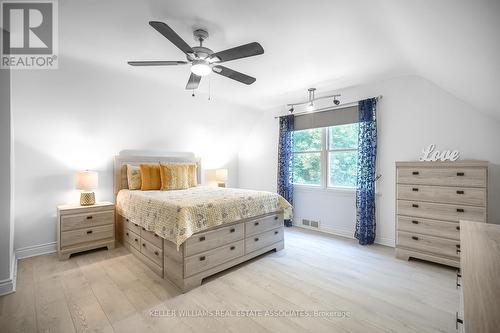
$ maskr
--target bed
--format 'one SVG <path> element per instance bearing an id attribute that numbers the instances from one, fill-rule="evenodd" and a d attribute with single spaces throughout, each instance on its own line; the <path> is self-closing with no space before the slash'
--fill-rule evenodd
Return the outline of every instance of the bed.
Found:
<path id="1" fill-rule="evenodd" d="M 198 167 L 198 184 L 201 179 L 201 169 L 200 160 L 190 153 L 161 156 L 119 155 L 115 157 L 115 182 L 117 239 L 131 252 L 160 276 L 169 280 L 185 292 L 200 285 L 204 278 L 272 250 L 278 251 L 284 248 L 283 223 L 285 216 L 291 215 L 291 206 L 281 197 L 275 193 L 237 189 L 199 186 L 183 190 L 163 191 L 141 191 L 128 189 L 126 173 L 127 164 L 155 163 L 164 162 L 196 163 Z"/>

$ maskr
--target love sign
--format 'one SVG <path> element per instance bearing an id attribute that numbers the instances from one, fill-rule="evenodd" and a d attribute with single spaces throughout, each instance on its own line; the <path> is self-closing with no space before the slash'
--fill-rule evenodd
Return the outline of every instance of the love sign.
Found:
<path id="1" fill-rule="evenodd" d="M 456 150 L 451 151 L 449 150 L 445 150 L 441 151 L 435 150 L 435 146 L 434 144 L 430 144 L 429 146 L 424 149 L 423 150 L 423 154 L 421 158 L 420 157 L 420 161 L 455 161 L 459 159 L 460 155 L 460 153 Z"/>

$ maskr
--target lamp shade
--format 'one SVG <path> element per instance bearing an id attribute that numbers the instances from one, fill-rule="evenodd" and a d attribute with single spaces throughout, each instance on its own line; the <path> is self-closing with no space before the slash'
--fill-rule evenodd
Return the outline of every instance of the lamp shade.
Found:
<path id="1" fill-rule="evenodd" d="M 226 169 L 217 169 L 216 172 L 216 180 L 220 182 L 225 182 L 227 180 L 228 176 L 228 170 Z"/>
<path id="2" fill-rule="evenodd" d="M 76 175 L 76 188 L 79 190 L 90 191 L 97 188 L 98 182 L 98 173 L 93 171 L 79 171 Z"/>

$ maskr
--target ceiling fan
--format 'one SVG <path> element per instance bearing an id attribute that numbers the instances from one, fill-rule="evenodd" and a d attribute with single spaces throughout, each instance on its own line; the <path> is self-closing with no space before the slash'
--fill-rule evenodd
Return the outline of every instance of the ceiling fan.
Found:
<path id="1" fill-rule="evenodd" d="M 164 22 L 150 21 L 150 25 L 186 54 L 187 61 L 129 61 L 128 64 L 134 66 L 170 66 L 191 64 L 191 74 L 185 89 L 189 90 L 193 90 L 198 88 L 202 76 L 206 76 L 212 72 L 229 78 L 248 85 L 254 83 L 257 79 L 226 67 L 218 64 L 224 62 L 253 56 L 263 54 L 264 50 L 260 44 L 256 42 L 250 43 L 215 53 L 210 49 L 203 46 L 204 40 L 208 38 L 208 31 L 201 29 L 194 30 L 194 38 L 199 42 L 199 46 L 190 47 L 179 35 Z"/>

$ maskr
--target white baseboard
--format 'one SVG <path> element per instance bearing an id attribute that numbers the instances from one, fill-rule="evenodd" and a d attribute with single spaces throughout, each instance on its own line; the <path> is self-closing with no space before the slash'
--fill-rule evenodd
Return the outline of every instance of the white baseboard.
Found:
<path id="1" fill-rule="evenodd" d="M 17 269 L 17 259 L 14 254 L 11 265 L 12 265 L 11 270 L 11 274 L 10 278 L 6 279 L 0 281 L 0 296 L 8 294 L 16 291 Z"/>
<path id="2" fill-rule="evenodd" d="M 296 224 L 294 220 L 294 226 L 297 227 L 310 230 L 314 230 L 330 234 L 347 238 L 354 239 L 354 231 L 350 229 L 346 228 L 332 227 L 331 226 L 327 227 L 320 225 L 320 228 L 315 228 L 304 226 L 300 224 Z M 394 247 L 395 242 L 394 239 L 387 238 L 383 237 L 376 237 L 375 242 L 377 244 L 383 245 L 385 246 Z"/>
<path id="3" fill-rule="evenodd" d="M 45 254 L 53 253 L 57 251 L 57 243 L 55 242 L 49 242 L 51 243 L 42 244 L 16 249 L 15 252 L 16 259 L 22 259 Z"/>
<path id="4" fill-rule="evenodd" d="M 11 277 L 0 281 L 0 295 L 8 294 L 16 291 L 17 269 L 17 260 L 31 257 L 46 254 L 52 253 L 56 252 L 57 248 L 57 242 L 49 242 L 51 243 L 42 244 L 16 249 L 12 260 Z"/>

